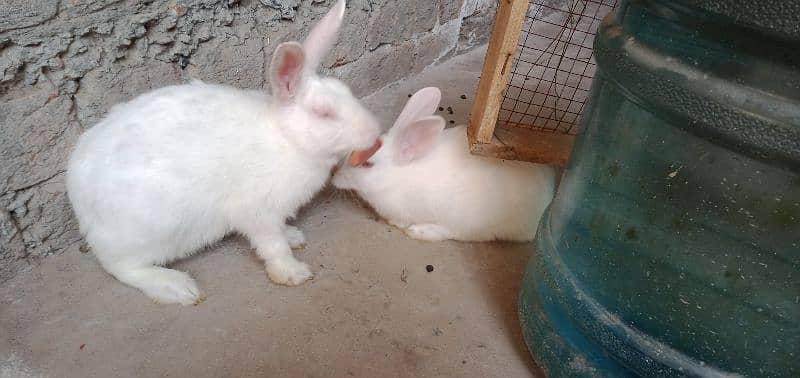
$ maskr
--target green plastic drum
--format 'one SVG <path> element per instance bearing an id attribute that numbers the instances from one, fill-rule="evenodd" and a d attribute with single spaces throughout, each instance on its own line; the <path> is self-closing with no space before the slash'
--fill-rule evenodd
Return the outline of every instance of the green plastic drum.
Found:
<path id="1" fill-rule="evenodd" d="M 519 308 L 524 337 L 535 359 L 550 376 L 717 376 L 800 377 L 800 0 L 697 1 L 622 1 L 614 14 L 605 20 L 594 43 L 598 69 L 580 134 L 559 189 L 537 232 L 536 249 L 523 282 Z"/>

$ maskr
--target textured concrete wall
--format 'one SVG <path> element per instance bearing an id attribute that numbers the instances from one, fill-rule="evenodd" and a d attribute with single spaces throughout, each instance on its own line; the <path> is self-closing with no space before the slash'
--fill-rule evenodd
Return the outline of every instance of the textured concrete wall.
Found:
<path id="1" fill-rule="evenodd" d="M 150 89 L 195 78 L 247 88 L 268 88 L 265 71 L 273 48 L 282 41 L 303 38 L 311 24 L 329 8 L 331 0 L 0 0 L 0 248 L 0 283 L 44 256 L 79 247 L 81 240 L 64 191 L 64 167 L 71 147 L 82 131 L 96 123 L 112 105 Z M 364 95 L 409 75 L 455 53 L 487 41 L 495 2 L 491 0 L 349 0 L 343 35 L 325 65 L 325 70 L 347 81 L 357 95 Z"/>

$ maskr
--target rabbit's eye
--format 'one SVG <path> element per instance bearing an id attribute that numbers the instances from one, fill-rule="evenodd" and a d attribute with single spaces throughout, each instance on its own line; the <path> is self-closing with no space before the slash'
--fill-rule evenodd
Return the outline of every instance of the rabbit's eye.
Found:
<path id="1" fill-rule="evenodd" d="M 366 168 L 371 168 L 374 164 L 372 162 L 366 161 L 360 165 L 359 166 L 359 167 Z"/>
<path id="2" fill-rule="evenodd" d="M 316 116 L 317 116 L 324 119 L 336 119 L 337 117 L 336 113 L 335 112 L 331 107 L 327 106 L 318 106 L 313 109 L 313 110 Z"/>

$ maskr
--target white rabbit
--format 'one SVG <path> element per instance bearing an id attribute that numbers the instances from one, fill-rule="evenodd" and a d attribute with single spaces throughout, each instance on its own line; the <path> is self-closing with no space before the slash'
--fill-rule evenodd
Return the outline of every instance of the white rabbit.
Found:
<path id="1" fill-rule="evenodd" d="M 339 0 L 311 31 L 304 44 L 289 41 L 278 46 L 272 58 L 270 72 L 272 95 L 197 82 L 158 89 L 112 108 L 107 117 L 80 137 L 68 165 L 67 190 L 82 233 L 103 267 L 122 282 L 137 288 L 160 303 L 195 304 L 203 298 L 194 280 L 186 273 L 159 266 L 188 255 L 236 230 L 247 237 L 265 263 L 267 273 L 276 284 L 297 285 L 312 277 L 309 267 L 293 258 L 291 249 L 302 246 L 306 240 L 300 230 L 284 223 L 325 184 L 334 165 L 351 151 L 370 147 L 381 132 L 377 120 L 355 99 L 346 85 L 334 79 L 317 77 L 315 70 L 334 42 L 345 11 L 345 0 Z"/>
<path id="2" fill-rule="evenodd" d="M 438 241 L 450 239 L 465 241 L 489 241 L 493 240 L 528 241 L 533 239 L 542 214 L 554 195 L 555 169 L 545 165 L 480 157 L 469 152 L 465 126 L 446 129 L 443 117 L 432 116 L 439 104 L 441 93 L 437 88 L 429 87 L 418 91 L 408 102 L 392 128 L 382 137 L 383 145 L 372 157 L 360 156 L 341 166 L 333 177 L 332 182 L 337 188 L 353 190 L 390 223 L 402 229 L 412 238 L 429 241 Z"/>

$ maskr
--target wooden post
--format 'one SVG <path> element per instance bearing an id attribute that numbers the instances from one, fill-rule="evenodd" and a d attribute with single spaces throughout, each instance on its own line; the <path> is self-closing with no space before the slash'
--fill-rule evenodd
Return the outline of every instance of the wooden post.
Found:
<path id="1" fill-rule="evenodd" d="M 568 159 L 574 142 L 574 136 L 556 132 L 515 127 L 496 127 L 498 116 L 503 100 L 504 91 L 509 81 L 522 27 L 528 11 L 529 0 L 499 0 L 496 16 L 479 83 L 472 109 L 467 130 L 470 152 L 477 155 L 510 160 L 519 160 L 563 167 Z"/>
<path id="2" fill-rule="evenodd" d="M 477 155 L 510 160 L 517 160 L 563 167 L 568 160 L 574 143 L 575 136 L 556 132 L 536 130 L 514 127 L 499 127 L 494 130 L 495 140 L 489 143 L 474 142 L 470 144 L 470 152 Z"/>
<path id="3" fill-rule="evenodd" d="M 529 4 L 529 0 L 499 0 L 492 32 L 475 99 L 472 109 L 468 127 L 468 134 L 470 145 L 477 143 L 491 143 L 502 100 L 502 95 L 508 82 L 523 23 L 525 19 Z"/>

